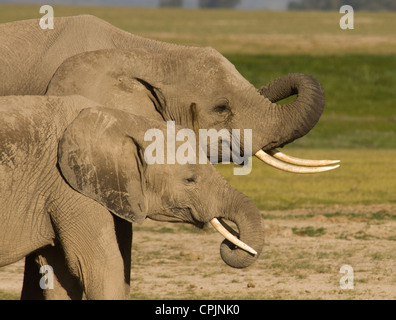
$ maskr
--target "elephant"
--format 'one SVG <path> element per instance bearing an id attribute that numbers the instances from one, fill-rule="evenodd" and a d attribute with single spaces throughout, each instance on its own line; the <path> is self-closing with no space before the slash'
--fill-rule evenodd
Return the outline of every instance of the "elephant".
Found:
<path id="1" fill-rule="evenodd" d="M 319 119 L 324 107 L 324 91 L 318 82 L 307 74 L 290 74 L 279 78 L 257 90 L 243 78 L 229 61 L 213 48 L 177 45 L 148 39 L 123 31 L 96 17 L 89 15 L 71 17 L 54 17 L 54 29 L 41 29 L 39 19 L 11 22 L 0 25 L 0 78 L 4 79 L 0 88 L 0 95 L 42 95 L 47 92 L 53 95 L 66 95 L 70 91 L 102 101 L 112 106 L 160 120 L 173 119 L 178 124 L 186 127 L 203 128 L 242 129 L 249 128 L 253 130 L 252 153 L 271 165 L 293 172 L 318 172 L 333 169 L 339 161 L 302 161 L 280 153 L 275 149 L 301 137 L 311 130 Z M 296 93 L 298 98 L 290 104 L 279 106 L 276 102 Z M 313 169 L 305 166 L 326 166 Z M 293 164 L 286 165 L 275 158 Z M 298 169 L 292 165 L 303 165 Z M 220 147 L 217 155 L 221 158 Z"/>
<path id="2" fill-rule="evenodd" d="M 263 231 L 260 212 L 251 199 L 229 185 L 208 160 L 205 164 L 182 164 L 176 163 L 148 164 L 146 151 L 150 145 L 144 135 L 150 130 L 160 130 L 168 141 L 165 122 L 146 118 L 112 108 L 105 107 L 84 97 L 76 96 L 14 96 L 0 97 L 0 178 L 2 211 L 0 217 L 0 267 L 15 262 L 33 252 L 42 258 L 36 264 L 53 266 L 57 287 L 52 290 L 43 290 L 47 298 L 81 298 L 84 292 L 88 299 L 123 299 L 128 295 L 129 269 L 125 270 L 122 250 L 117 242 L 123 231 L 117 228 L 117 219 L 139 224 L 146 219 L 161 221 L 184 222 L 200 227 L 211 222 L 226 238 L 221 245 L 221 256 L 226 263 L 237 268 L 246 267 L 256 260 L 263 248 Z M 234 222 L 239 230 L 239 236 L 234 233 L 222 219 Z M 196 151 L 188 156 L 196 157 Z"/>
<path id="3" fill-rule="evenodd" d="M 80 95 L 107 107 L 159 121 L 174 121 L 178 125 L 193 130 L 197 138 L 201 129 L 214 129 L 218 132 L 224 129 L 229 132 L 236 130 L 242 133 L 237 144 L 238 150 L 232 149 L 234 136 L 230 134 L 228 138 L 218 137 L 220 143 L 209 143 L 205 150 L 210 160 L 214 159 L 233 158 L 234 152 L 245 158 L 253 154 L 271 166 L 291 172 L 309 173 L 326 171 L 338 167 L 338 161 L 297 159 L 281 153 L 277 149 L 303 136 L 311 130 L 317 122 L 324 109 L 324 90 L 315 78 L 304 74 L 289 74 L 274 80 L 258 90 L 245 79 L 228 60 L 213 48 L 176 45 L 143 38 L 118 29 L 93 16 L 79 16 L 75 17 L 55 18 L 55 30 L 40 30 L 38 20 L 21 21 L 0 25 L 0 58 L 5 62 L 0 64 L 0 77 L 5 80 L 0 87 L 0 95 L 24 94 L 57 96 Z M 122 249 L 126 269 L 128 269 L 128 254 L 132 239 L 131 224 L 119 218 L 114 224 L 125 235 L 119 239 L 119 245 Z M 44 259 L 41 255 L 32 254 L 26 258 L 24 289 L 30 287 L 30 278 L 37 277 L 38 271 L 33 260 Z M 282 105 L 275 103 L 293 94 L 298 97 L 290 104 Z M 251 144 L 246 147 L 244 129 L 252 130 Z"/>

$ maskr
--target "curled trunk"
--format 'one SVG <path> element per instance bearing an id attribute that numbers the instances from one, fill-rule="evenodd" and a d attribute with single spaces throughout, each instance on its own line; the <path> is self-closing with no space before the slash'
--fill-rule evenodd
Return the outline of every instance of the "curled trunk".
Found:
<path id="1" fill-rule="evenodd" d="M 259 93 L 269 100 L 264 112 L 267 119 L 270 119 L 268 123 L 263 129 L 263 140 L 253 147 L 255 153 L 260 149 L 267 151 L 277 147 L 281 147 L 307 134 L 315 125 L 318 121 L 323 111 L 325 102 L 324 90 L 316 79 L 308 75 L 295 73 L 286 75 L 276 79 L 260 89 Z M 296 100 L 288 104 L 281 105 L 275 103 L 290 96 L 297 95 Z"/>
<path id="2" fill-rule="evenodd" d="M 220 253 L 224 262 L 230 266 L 236 268 L 243 268 L 247 267 L 257 260 L 262 250 L 264 243 L 264 235 L 261 220 L 260 212 L 253 202 L 246 196 L 237 191 L 238 195 L 233 194 L 233 199 L 228 201 L 228 209 L 224 216 L 224 218 L 236 224 L 238 232 L 235 231 L 224 222 L 221 221 L 224 226 L 244 243 L 255 250 L 258 253 L 255 255 L 240 248 L 226 239 L 222 243 L 220 247 Z"/>

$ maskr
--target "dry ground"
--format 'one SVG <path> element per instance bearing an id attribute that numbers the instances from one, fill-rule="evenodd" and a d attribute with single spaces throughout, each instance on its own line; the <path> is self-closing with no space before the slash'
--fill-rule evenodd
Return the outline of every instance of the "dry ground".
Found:
<path id="1" fill-rule="evenodd" d="M 182 224 L 172 224 L 147 221 L 141 226 L 135 228 L 134 236 L 131 299 L 396 299 L 396 232 L 396 205 L 372 205 L 368 206 L 339 207 L 310 209 L 299 209 L 288 211 L 263 211 L 266 242 L 261 258 L 249 268 L 240 270 L 230 268 L 223 263 L 218 253 L 221 237 L 209 227 L 201 230 Z M 17 298 L 21 288 L 23 269 L 23 260 L 17 263 L 0 269 L 0 291 L 6 299 Z M 340 288 L 340 280 L 343 275 L 339 272 L 342 265 L 350 265 L 354 272 L 354 289 L 344 290 Z"/>

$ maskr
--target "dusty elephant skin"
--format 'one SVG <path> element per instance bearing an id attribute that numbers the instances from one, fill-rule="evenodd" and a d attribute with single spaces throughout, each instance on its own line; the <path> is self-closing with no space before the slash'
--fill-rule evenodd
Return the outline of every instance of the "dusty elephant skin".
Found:
<path id="1" fill-rule="evenodd" d="M 141 223 L 147 218 L 161 221 L 186 222 L 200 227 L 214 218 L 224 218 L 235 223 L 239 230 L 239 238 L 258 252 L 255 256 L 224 241 L 221 247 L 222 258 L 229 265 L 239 268 L 248 266 L 256 260 L 262 250 L 264 238 L 259 211 L 251 200 L 230 186 L 210 164 L 184 165 L 177 164 L 147 165 L 143 155 L 148 143 L 142 138 L 148 129 L 156 128 L 166 133 L 165 123 L 129 114 L 122 111 L 101 107 L 88 99 L 78 96 L 61 97 L 11 96 L 0 98 L 0 178 L 2 211 L 0 218 L 0 266 L 8 265 L 26 256 L 30 264 L 52 265 L 55 275 L 54 289 L 41 292 L 42 298 L 53 299 L 81 298 L 84 292 L 88 299 L 123 299 L 129 296 L 129 263 L 124 259 L 129 257 L 119 245 L 119 237 L 127 230 L 121 230 L 123 223 Z M 41 298 L 30 295 L 29 288 L 36 294 L 38 289 L 29 287 L 25 280 L 23 295 L 27 298 Z M 31 281 L 38 277 L 25 272 L 25 276 Z M 33 261 L 36 254 L 38 261 Z"/>

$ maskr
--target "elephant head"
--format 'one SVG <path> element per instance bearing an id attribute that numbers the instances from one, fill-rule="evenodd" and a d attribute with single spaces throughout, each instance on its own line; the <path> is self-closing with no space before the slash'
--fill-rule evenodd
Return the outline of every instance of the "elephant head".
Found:
<path id="1" fill-rule="evenodd" d="M 324 107 L 324 92 L 319 83 L 312 77 L 301 74 L 290 74 L 275 80 L 258 91 L 255 87 L 242 77 L 232 64 L 214 49 L 189 47 L 164 44 L 163 47 L 150 50 L 138 48 L 129 50 L 112 49 L 86 52 L 67 59 L 58 69 L 48 87 L 47 94 L 56 95 L 80 94 L 104 105 L 153 118 L 174 121 L 179 125 L 193 129 L 197 134 L 200 129 L 228 130 L 233 140 L 232 129 L 238 129 L 241 134 L 237 145 L 239 150 L 233 150 L 242 155 L 254 154 L 264 161 L 278 168 L 294 172 L 315 172 L 333 169 L 338 166 L 327 166 L 339 161 L 305 161 L 289 157 L 277 151 L 276 147 L 281 147 L 308 133 L 318 121 Z M 252 134 L 251 148 L 245 147 L 244 129 L 250 129 Z M 297 93 L 296 100 L 286 105 L 275 104 L 279 100 Z M 224 147 L 213 150 L 221 161 Z M 207 148 L 208 156 L 213 151 L 209 143 Z M 231 146 L 233 141 L 223 141 L 227 143 Z M 320 166 L 314 169 L 306 166 Z M 231 147 L 227 152 L 232 153 Z"/>
<path id="2" fill-rule="evenodd" d="M 201 227 L 209 222 L 226 237 L 221 246 L 221 256 L 228 265 L 238 268 L 246 267 L 256 260 L 262 250 L 264 238 L 259 210 L 250 199 L 229 185 L 209 162 L 197 164 L 162 163 L 149 164 L 147 151 L 149 144 L 144 135 L 151 129 L 164 134 L 164 148 L 168 149 L 166 123 L 137 116 L 118 110 L 99 107 L 84 109 L 72 123 L 68 126 L 59 142 L 58 153 L 58 166 L 63 177 L 73 189 L 97 201 L 116 215 L 131 222 L 141 223 L 146 218 L 162 221 L 185 222 Z M 228 220 L 235 223 L 239 231 L 238 236 L 222 219 Z M 188 155 L 193 158 L 199 156 L 197 151 Z M 182 142 L 175 142 L 177 148 Z"/>

